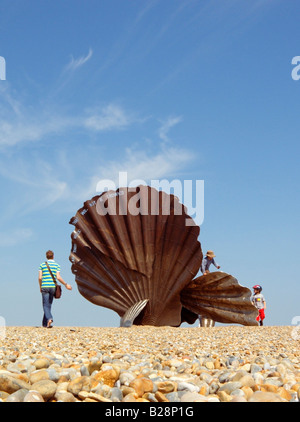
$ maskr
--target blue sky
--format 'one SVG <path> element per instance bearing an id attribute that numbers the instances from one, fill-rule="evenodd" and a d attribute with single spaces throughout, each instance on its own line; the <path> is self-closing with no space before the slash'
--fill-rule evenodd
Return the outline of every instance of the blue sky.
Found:
<path id="1" fill-rule="evenodd" d="M 0 80 L 0 179 L 1 201 L 0 242 L 0 313 L 8 325 L 40 325 L 42 316 L 41 300 L 38 285 L 38 269 L 47 249 L 53 249 L 62 269 L 61 274 L 73 287 L 72 293 L 64 290 L 62 299 L 53 304 L 55 325 L 119 326 L 119 316 L 113 312 L 87 302 L 78 292 L 69 260 L 72 227 L 68 222 L 86 200 L 97 194 L 97 183 L 103 179 L 117 180 L 120 171 L 127 171 L 129 180 L 140 178 L 148 182 L 154 179 L 205 181 L 204 219 L 199 237 L 203 250 L 214 249 L 222 270 L 236 276 L 241 284 L 251 288 L 255 284 L 261 284 L 267 301 L 266 325 L 290 325 L 295 316 L 300 315 L 299 262 L 299 184 L 300 82 L 291 77 L 293 57 L 300 55 L 299 1 L 244 0 L 85 0 L 46 1 L 36 0 L 0 0 L 0 55 L 6 61 L 6 80 Z"/>

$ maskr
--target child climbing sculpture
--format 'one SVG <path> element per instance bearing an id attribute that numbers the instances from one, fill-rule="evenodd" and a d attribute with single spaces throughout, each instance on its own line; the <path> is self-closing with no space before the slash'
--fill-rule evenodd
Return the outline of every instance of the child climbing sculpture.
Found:
<path id="1" fill-rule="evenodd" d="M 206 255 L 203 259 L 201 267 L 201 272 L 202 270 L 203 275 L 207 275 L 210 271 L 209 270 L 211 264 L 212 264 L 218 269 L 220 269 L 220 266 L 216 263 L 214 259 L 216 255 L 215 255 L 213 251 L 209 250 L 210 251 L 207 251 Z"/>

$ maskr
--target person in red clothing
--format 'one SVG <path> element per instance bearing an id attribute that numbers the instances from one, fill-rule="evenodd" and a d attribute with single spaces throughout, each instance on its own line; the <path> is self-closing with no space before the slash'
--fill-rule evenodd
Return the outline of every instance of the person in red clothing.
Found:
<path id="1" fill-rule="evenodd" d="M 261 295 L 262 288 L 260 285 L 256 285 L 254 286 L 253 287 L 254 293 L 251 298 L 251 300 L 254 305 L 258 310 L 259 313 L 256 319 L 259 323 L 261 327 L 263 325 L 263 321 L 265 318 L 266 302 L 264 297 L 262 293 Z"/>

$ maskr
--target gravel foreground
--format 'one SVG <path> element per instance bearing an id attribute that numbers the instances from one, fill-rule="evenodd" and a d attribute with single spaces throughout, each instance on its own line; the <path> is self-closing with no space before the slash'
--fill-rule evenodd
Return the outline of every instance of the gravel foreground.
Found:
<path id="1" fill-rule="evenodd" d="M 300 333 L 293 327 L 282 326 L 266 327 L 225 326 L 208 328 L 176 328 L 166 327 L 136 326 L 130 328 L 56 327 L 49 329 L 38 327 L 7 327 L 5 334 L 0 337 L 0 402 L 160 402 L 297 402 L 300 398 Z"/>

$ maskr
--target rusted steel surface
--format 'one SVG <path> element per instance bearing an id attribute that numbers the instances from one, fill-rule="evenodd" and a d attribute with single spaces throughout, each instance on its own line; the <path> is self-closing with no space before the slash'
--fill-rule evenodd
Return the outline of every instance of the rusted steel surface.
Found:
<path id="1" fill-rule="evenodd" d="M 91 302 L 114 310 L 122 317 L 129 308 L 144 299 L 148 299 L 147 305 L 135 319 L 135 324 L 152 325 L 167 325 L 178 326 L 181 322 L 181 310 L 180 293 L 191 281 L 197 273 L 202 261 L 202 252 L 198 238 L 200 230 L 197 225 L 186 226 L 186 219 L 190 219 L 184 207 L 174 195 L 168 195 L 147 186 L 140 186 L 137 191 L 124 188 L 104 193 L 85 202 L 83 206 L 70 221 L 75 227 L 72 237 L 72 247 L 70 259 L 80 293 Z"/>
<path id="2" fill-rule="evenodd" d="M 148 186 L 140 186 L 136 188 L 121 188 L 116 191 L 105 192 L 85 202 L 83 206 L 69 222 L 76 227 L 72 234 L 72 246 L 70 258 L 75 279 L 80 293 L 92 303 L 112 309 L 121 316 L 121 326 L 129 326 L 133 324 L 159 326 L 163 325 L 178 326 L 184 321 L 194 323 L 200 313 L 205 318 L 227 323 L 238 323 L 246 325 L 257 325 L 255 319 L 257 311 L 250 302 L 250 290 L 239 285 L 235 278 L 225 273 L 217 272 L 194 279 L 200 268 L 203 256 L 198 238 L 200 229 L 188 215 L 185 208 L 174 195 L 169 195 Z"/>
<path id="3" fill-rule="evenodd" d="M 244 325 L 257 325 L 256 317 L 257 315 L 257 310 L 252 304 L 250 300 L 251 292 L 248 288 L 241 286 L 233 276 L 223 272 L 212 272 L 207 275 L 196 278 L 181 292 L 181 302 L 184 308 L 191 312 L 194 316 L 198 314 L 222 323 L 236 323 Z"/>

